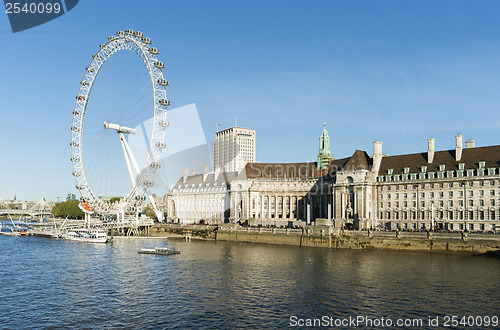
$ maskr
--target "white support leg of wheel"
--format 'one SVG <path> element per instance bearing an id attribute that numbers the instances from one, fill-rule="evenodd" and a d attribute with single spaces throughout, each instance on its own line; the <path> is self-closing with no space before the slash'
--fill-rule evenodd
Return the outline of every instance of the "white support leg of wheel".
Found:
<path id="1" fill-rule="evenodd" d="M 129 174 L 131 178 L 132 185 L 135 186 L 135 181 L 134 176 L 130 167 L 130 162 L 131 162 L 135 170 L 137 176 L 138 175 L 139 175 L 140 170 L 136 160 L 123 134 L 124 133 L 118 133 L 120 134 L 120 138 L 122 142 L 122 146 L 124 146 L 124 150 L 125 156 L 127 163 L 127 167 L 129 170 Z M 163 214 L 159 211 L 155 201 L 151 194 L 150 195 L 149 190 L 147 190 L 147 193 L 156 215 L 158 220 L 161 222 L 163 221 Z M 129 160 L 130 157 L 130 161 Z"/>

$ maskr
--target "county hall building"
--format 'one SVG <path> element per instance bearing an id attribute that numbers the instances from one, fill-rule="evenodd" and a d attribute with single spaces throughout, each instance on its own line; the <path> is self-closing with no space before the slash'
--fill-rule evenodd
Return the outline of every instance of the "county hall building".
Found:
<path id="1" fill-rule="evenodd" d="M 361 150 L 357 150 L 348 158 L 332 159 L 328 134 L 324 128 L 320 137 L 320 146 L 317 162 L 293 163 L 265 163 L 247 162 L 240 170 L 223 174 L 223 166 L 216 167 L 215 174 L 200 174 L 181 178 L 170 194 L 169 219 L 179 221 L 188 214 L 190 223 L 210 219 L 210 223 L 237 222 L 253 225 L 288 225 L 325 224 L 357 229 L 380 228 L 395 230 L 425 230 L 436 228 L 445 230 L 500 231 L 500 146 L 476 147 L 474 141 L 467 141 L 464 148 L 461 134 L 455 137 L 456 147 L 451 150 L 435 151 L 435 139 L 428 139 L 428 150 L 424 152 L 391 156 L 382 153 L 382 142 L 374 141 L 372 156 Z"/>

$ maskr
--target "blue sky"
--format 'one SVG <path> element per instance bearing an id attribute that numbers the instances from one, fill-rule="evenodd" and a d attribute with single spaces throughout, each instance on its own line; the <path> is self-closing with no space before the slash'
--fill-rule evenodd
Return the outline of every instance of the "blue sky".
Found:
<path id="1" fill-rule="evenodd" d="M 171 84 L 167 92 L 174 108 L 195 102 L 208 140 L 212 140 L 218 123 L 224 128 L 233 125 L 237 115 L 238 125 L 257 129 L 257 162 L 315 161 L 323 122 L 327 122 L 334 156 L 340 158 L 350 156 L 357 148 L 372 153 L 372 140 L 382 140 L 384 153 L 397 154 L 426 151 L 428 137 L 435 137 L 437 150 L 453 148 L 455 134 L 460 133 L 467 139 L 475 139 L 478 146 L 499 144 L 500 110 L 500 3 L 496 1 L 167 1 L 112 1 L 82 0 L 72 11 L 53 21 L 29 30 L 12 34 L 5 12 L 0 14 L 0 112 L 2 151 L 0 166 L 0 199 L 11 199 L 14 193 L 22 200 L 56 199 L 76 192 L 70 159 L 70 129 L 75 99 L 85 68 L 100 44 L 117 31 L 129 28 L 144 32 L 160 50 L 159 58 L 167 64 L 164 74 Z"/>

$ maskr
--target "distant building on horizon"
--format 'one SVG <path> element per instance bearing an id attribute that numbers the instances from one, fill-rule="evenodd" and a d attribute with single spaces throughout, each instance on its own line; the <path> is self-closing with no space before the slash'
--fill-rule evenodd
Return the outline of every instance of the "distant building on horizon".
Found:
<path id="1" fill-rule="evenodd" d="M 222 172 L 238 172 L 242 170 L 248 162 L 255 162 L 256 158 L 256 131 L 248 128 L 234 126 L 223 130 L 216 133 L 216 138 L 213 149 L 213 170 L 219 170 Z"/>
<path id="2" fill-rule="evenodd" d="M 68 192 L 66 199 L 66 201 L 76 201 L 77 199 L 75 194 L 69 193 Z"/>

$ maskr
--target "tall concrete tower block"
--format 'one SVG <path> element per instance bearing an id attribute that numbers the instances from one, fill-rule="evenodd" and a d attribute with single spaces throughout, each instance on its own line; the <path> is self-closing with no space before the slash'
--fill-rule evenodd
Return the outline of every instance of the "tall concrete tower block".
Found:
<path id="1" fill-rule="evenodd" d="M 255 162 L 256 156 L 256 131 L 248 128 L 234 126 L 216 133 L 216 137 L 213 149 L 213 166 L 214 171 L 227 172 L 238 172 L 245 167 L 248 162 Z"/>

